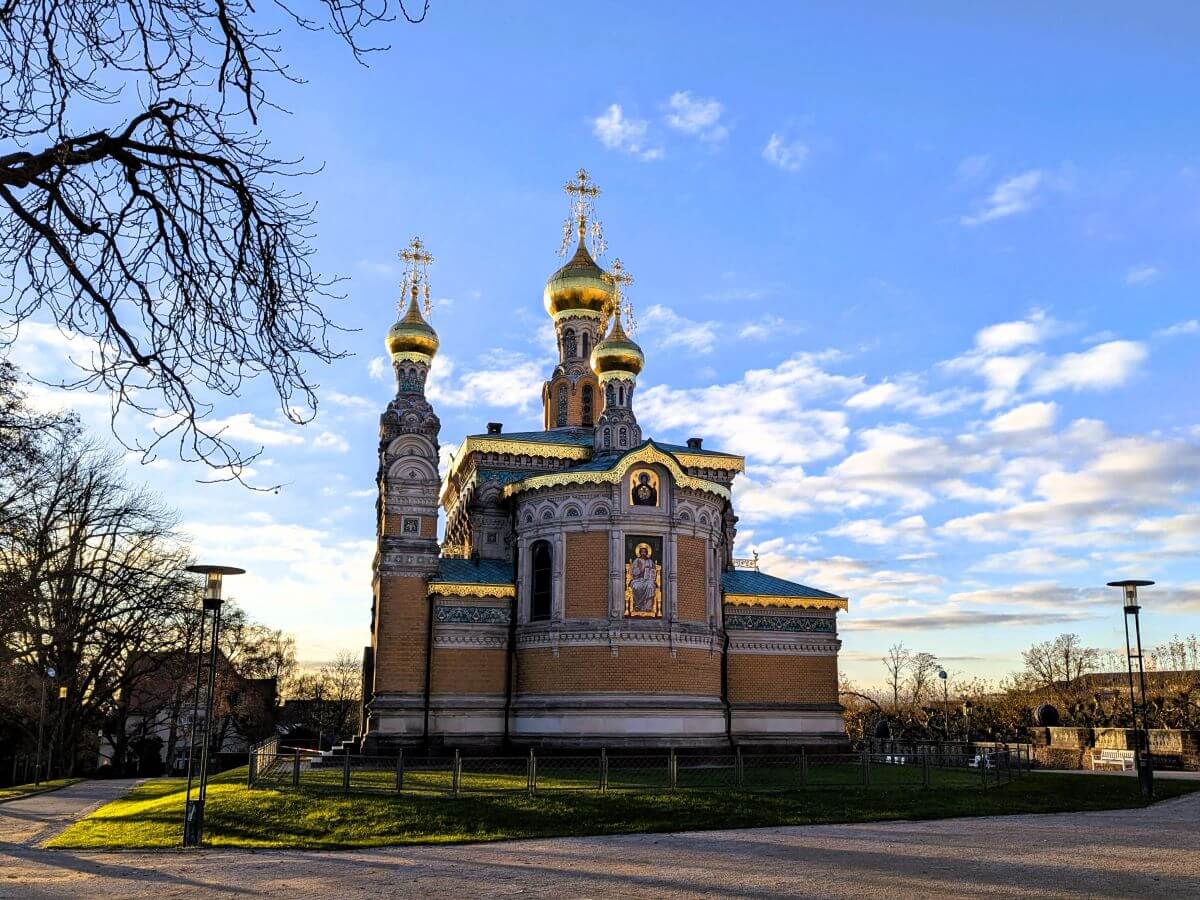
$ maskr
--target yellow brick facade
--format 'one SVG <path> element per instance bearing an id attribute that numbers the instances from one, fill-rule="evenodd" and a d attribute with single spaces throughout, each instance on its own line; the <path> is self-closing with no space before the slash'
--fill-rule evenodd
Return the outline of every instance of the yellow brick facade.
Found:
<path id="1" fill-rule="evenodd" d="M 566 537 L 565 575 L 565 619 L 589 619 L 606 618 L 608 614 L 609 570 L 608 532 L 571 532 Z"/>
<path id="2" fill-rule="evenodd" d="M 427 597 L 426 578 L 420 577 L 383 576 L 379 580 L 375 638 L 375 692 L 415 693 L 424 691 L 426 638 L 429 609 Z"/>
<path id="3" fill-rule="evenodd" d="M 431 695 L 480 694 L 503 695 L 507 653 L 500 649 L 455 649 L 434 647 L 431 680 Z"/>
<path id="4" fill-rule="evenodd" d="M 615 657 L 608 647 L 560 647 L 556 657 L 549 648 L 520 651 L 517 682 L 518 692 L 532 694 L 592 693 L 650 693 L 720 696 L 720 655 L 696 650 L 678 650 L 674 658 L 667 648 L 622 646 Z"/>
<path id="5" fill-rule="evenodd" d="M 708 547 L 706 539 L 690 536 L 680 536 L 678 540 L 678 572 L 677 599 L 678 620 L 688 622 L 704 622 L 708 620 L 707 588 L 707 573 Z"/>
<path id="6" fill-rule="evenodd" d="M 732 703 L 832 703 L 837 701 L 838 691 L 837 656 L 790 656 L 786 655 L 731 653 L 728 658 L 729 698 Z"/>

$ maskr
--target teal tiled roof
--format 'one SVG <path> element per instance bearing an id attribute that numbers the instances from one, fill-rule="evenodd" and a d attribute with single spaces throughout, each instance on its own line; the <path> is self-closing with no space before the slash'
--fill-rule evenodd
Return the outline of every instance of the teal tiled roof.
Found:
<path id="1" fill-rule="evenodd" d="M 682 453 L 717 456 L 736 456 L 739 454 L 701 448 L 692 448 L 685 445 L 679 445 L 655 442 L 658 447 L 673 454 L 676 453 Z"/>
<path id="2" fill-rule="evenodd" d="M 485 584 L 514 585 L 514 575 L 512 563 L 506 561 L 483 559 L 478 560 L 451 558 L 441 558 L 438 562 L 439 566 L 438 573 L 430 578 L 431 582 L 466 584 Z"/>
<path id="3" fill-rule="evenodd" d="M 592 428 L 563 428 L 543 431 L 521 432 L 502 432 L 498 434 L 475 434 L 467 437 L 485 440 L 507 440 L 520 442 L 545 443 L 579 446 L 592 446 L 594 438 L 594 432 Z"/>
<path id="4" fill-rule="evenodd" d="M 794 597 L 832 599 L 843 599 L 838 595 L 751 570 L 737 569 L 722 572 L 722 587 L 725 594 L 776 597 Z"/>

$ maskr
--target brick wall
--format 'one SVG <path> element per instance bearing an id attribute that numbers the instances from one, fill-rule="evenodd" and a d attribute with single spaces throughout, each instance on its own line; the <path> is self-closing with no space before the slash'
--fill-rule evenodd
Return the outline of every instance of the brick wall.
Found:
<path id="1" fill-rule="evenodd" d="M 403 514 L 384 514 L 382 533 L 389 536 L 403 536 L 402 525 Z M 437 523 L 436 516 L 419 516 L 420 522 L 420 537 L 428 539 L 436 538 L 436 527 Z"/>
<path id="2" fill-rule="evenodd" d="M 770 654 L 731 653 L 728 660 L 730 701 L 734 703 L 781 702 L 828 703 L 837 702 L 838 683 L 837 661 L 835 656 L 793 656 Z"/>
<path id="3" fill-rule="evenodd" d="M 615 658 L 608 647 L 560 647 L 557 658 L 547 648 L 519 652 L 518 690 L 523 693 L 544 694 L 614 692 L 647 693 L 666 693 L 720 696 L 720 656 L 701 650 L 678 650 L 674 659 L 667 648 L 621 647 Z"/>
<path id="4" fill-rule="evenodd" d="M 707 541 L 703 538 L 681 535 L 678 539 L 678 568 L 677 601 L 678 620 L 683 621 L 704 622 L 708 620 L 707 597 Z"/>
<path id="5" fill-rule="evenodd" d="M 506 654 L 502 649 L 457 649 L 435 648 L 433 652 L 433 663 L 431 677 L 431 695 L 462 694 L 503 694 Z"/>
<path id="6" fill-rule="evenodd" d="M 609 537 L 607 532 L 589 532 L 585 533 L 567 533 L 566 540 L 565 575 L 565 619 L 608 618 L 608 563 L 609 559 L 608 544 Z"/>
<path id="7" fill-rule="evenodd" d="M 380 579 L 375 641 L 375 692 L 420 692 L 424 690 L 426 633 L 428 612 L 427 583 L 424 577 L 385 576 Z"/>
<path id="8" fill-rule="evenodd" d="M 551 380 L 548 394 L 544 394 L 544 419 L 546 429 L 557 427 L 557 395 L 560 385 L 564 386 L 567 392 L 567 425 L 579 427 L 582 423 L 582 406 L 583 386 L 591 385 L 593 398 L 592 411 L 592 424 L 597 420 L 604 407 L 603 393 L 595 375 L 589 372 L 585 374 L 573 385 L 568 377 L 564 376 Z"/>

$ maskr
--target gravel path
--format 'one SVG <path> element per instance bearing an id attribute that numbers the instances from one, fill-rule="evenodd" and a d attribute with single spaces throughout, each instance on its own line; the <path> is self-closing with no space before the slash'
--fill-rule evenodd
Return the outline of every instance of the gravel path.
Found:
<path id="1" fill-rule="evenodd" d="M 86 815 L 100 806 L 127 793 L 140 780 L 130 779 L 84 781 L 56 790 L 0 804 L 0 846 L 6 850 L 14 846 L 32 846 L 56 834 L 72 822 Z"/>
<path id="2" fill-rule="evenodd" d="M 0 847 L 0 896 L 22 898 L 104 896 L 161 898 L 190 895 L 225 897 L 278 895 L 293 898 L 381 896 L 489 897 L 517 894 L 542 897 L 632 897 L 796 895 L 826 897 L 1001 896 L 1129 896 L 1200 897 L 1200 795 L 1192 794 L 1144 810 L 748 830 L 592 838 L 549 839 L 444 847 L 394 848 L 347 852 L 245 851 L 156 852 L 74 852 L 7 844 Z"/>

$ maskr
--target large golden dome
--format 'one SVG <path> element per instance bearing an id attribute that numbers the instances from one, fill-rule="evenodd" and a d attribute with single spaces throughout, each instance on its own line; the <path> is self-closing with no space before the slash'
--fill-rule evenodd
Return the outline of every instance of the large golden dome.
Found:
<path id="1" fill-rule="evenodd" d="M 403 318 L 392 326 L 387 333 L 386 344 L 389 353 L 393 359 L 402 359 L 414 356 L 426 357 L 429 362 L 437 352 L 439 345 L 439 340 L 435 331 L 425 320 L 420 311 L 415 290 L 409 304 L 409 307 Z"/>
<path id="2" fill-rule="evenodd" d="M 545 286 L 544 301 L 547 312 L 556 319 L 565 314 L 572 313 L 591 318 L 601 318 L 613 295 L 612 285 L 604 278 L 604 272 L 594 260 L 581 237 L 578 247 L 570 260 L 550 277 Z"/>
<path id="3" fill-rule="evenodd" d="M 607 336 L 594 346 L 590 359 L 591 367 L 601 381 L 622 376 L 636 377 L 641 371 L 644 365 L 644 355 L 640 347 L 624 331 L 619 313 L 615 316 L 612 328 Z"/>

